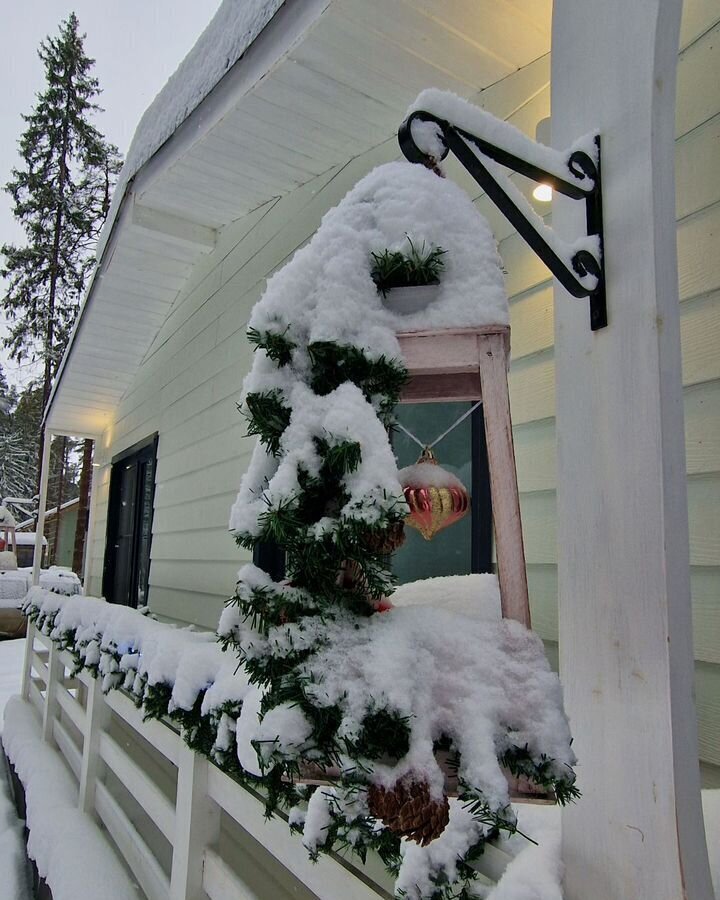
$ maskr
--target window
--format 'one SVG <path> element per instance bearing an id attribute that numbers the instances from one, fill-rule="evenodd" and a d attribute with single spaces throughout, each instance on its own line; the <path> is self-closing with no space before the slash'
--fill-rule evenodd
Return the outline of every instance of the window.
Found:
<path id="1" fill-rule="evenodd" d="M 400 584 L 430 577 L 492 571 L 492 517 L 483 415 L 481 405 L 433 448 L 441 466 L 456 475 L 470 492 L 472 501 L 470 515 L 437 534 L 429 543 L 415 529 L 407 527 L 405 544 L 393 555 L 393 568 Z M 454 424 L 473 404 L 465 402 L 401 404 L 397 409 L 397 421 L 422 441 L 431 442 Z M 416 463 L 422 449 L 398 428 L 393 434 L 393 445 L 399 468 Z"/>
<path id="2" fill-rule="evenodd" d="M 103 578 L 103 595 L 111 602 L 137 607 L 147 604 L 156 460 L 157 434 L 150 438 L 128 449 L 114 458 L 111 473 L 105 560 Z"/>
<path id="3" fill-rule="evenodd" d="M 441 532 L 428 542 L 413 528 L 405 528 L 406 542 L 393 556 L 393 568 L 399 583 L 437 576 L 492 572 L 492 509 L 482 405 L 436 445 L 439 464 L 459 477 L 471 494 L 471 512 L 464 519 Z M 459 419 L 473 404 L 466 402 L 401 404 L 397 409 L 398 421 L 421 440 L 432 441 Z M 254 561 L 277 581 L 284 577 L 285 565 L 284 550 L 271 543 L 263 543 L 255 547 Z M 422 449 L 401 431 L 396 429 L 393 433 L 393 448 L 397 456 L 399 468 L 416 463 Z"/>

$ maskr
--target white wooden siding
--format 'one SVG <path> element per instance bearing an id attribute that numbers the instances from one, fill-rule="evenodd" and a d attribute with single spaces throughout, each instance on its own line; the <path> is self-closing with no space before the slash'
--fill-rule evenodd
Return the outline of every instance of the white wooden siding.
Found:
<path id="1" fill-rule="evenodd" d="M 213 628 L 225 597 L 232 592 L 236 570 L 247 557 L 227 534 L 228 512 L 252 447 L 234 404 L 252 356 L 244 335 L 249 311 L 262 292 L 266 278 L 312 235 L 324 213 L 370 168 L 399 156 L 394 136 L 358 157 L 318 175 L 280 199 L 273 199 L 219 232 L 215 252 L 199 260 L 160 328 L 103 441 L 101 462 L 154 431 L 160 432 L 149 596 L 153 610 L 162 616 Z M 720 340 L 720 257 L 716 250 L 720 224 L 720 96 L 717 91 L 720 36 L 717 12 L 711 0 L 689 0 L 684 13 L 678 89 L 677 204 L 693 597 L 701 753 L 705 763 L 720 765 L 720 710 L 717 687 L 720 676 Z M 557 634 L 556 574 L 553 301 L 549 273 L 456 165 L 449 173 L 468 188 L 497 231 L 511 305 L 513 359 L 510 388 L 533 621 L 553 656 Z M 476 96 L 475 101 L 533 135 L 537 121 L 549 115 L 549 58 L 545 56 Z M 92 545 L 90 593 L 100 592 L 109 467 L 97 470 L 96 532 Z M 344 14 L 317 27 L 318 43 L 332 48 L 338 29 L 349 28 L 353 13 L 340 2 Z M 290 103 L 293 85 L 273 83 L 282 96 L 257 94 L 251 103 L 259 118 L 266 103 Z M 312 89 L 310 70 L 326 64 L 308 52 L 297 51 L 298 74 L 306 89 Z M 373 128 L 374 108 L 371 103 L 362 108 L 363 127 Z M 336 133 L 318 127 L 318 152 Z M 350 67 L 361 70 L 361 46 Z M 302 145 L 297 153 L 312 154 L 316 148 Z M 434 3 L 419 4 L 431 16 Z M 405 70 L 393 67 L 397 79 Z"/>

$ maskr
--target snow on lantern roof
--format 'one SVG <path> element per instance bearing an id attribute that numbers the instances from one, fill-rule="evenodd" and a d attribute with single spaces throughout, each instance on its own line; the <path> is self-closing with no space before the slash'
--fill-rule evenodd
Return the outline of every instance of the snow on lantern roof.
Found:
<path id="1" fill-rule="evenodd" d="M 360 180 L 338 205 L 323 217 L 322 223 L 308 245 L 268 282 L 265 294 L 253 311 L 249 326 L 261 330 L 305 329 L 307 342 L 330 340 L 361 346 L 374 356 L 385 355 L 401 358 L 394 332 L 509 323 L 509 314 L 501 263 L 490 227 L 461 186 L 422 167 L 399 161 L 380 166 Z M 389 250 L 407 251 L 410 239 L 416 248 L 440 247 L 445 251 L 437 298 L 423 311 L 408 315 L 394 314 L 384 306 L 370 270 L 371 254 Z"/>
<path id="2" fill-rule="evenodd" d="M 404 365 L 396 332 L 509 323 L 509 312 L 500 260 L 491 228 L 461 187 L 421 166 L 399 161 L 381 165 L 360 180 L 336 207 L 327 212 L 311 242 L 294 254 L 290 262 L 268 280 L 265 294 L 254 308 L 248 325 L 262 335 L 272 335 L 293 345 L 292 365 L 277 369 L 263 352 L 256 354 L 253 367 L 243 384 L 243 396 L 277 390 L 292 409 L 304 402 L 303 420 L 308 419 L 307 393 L 296 388 L 312 365 L 307 346 L 327 342 L 360 348 L 369 358 L 389 360 Z M 372 255 L 388 250 L 406 252 L 410 247 L 445 250 L 436 299 L 420 312 L 404 315 L 389 311 L 371 275 Z M 271 497 L 292 494 L 295 482 L 283 468 L 280 472 L 259 444 L 243 480 L 231 516 L 230 529 L 254 533 L 257 516 Z M 392 483 L 381 482 L 388 496 L 401 492 L 391 463 L 381 469 L 392 476 Z M 362 400 L 363 414 L 371 420 L 364 432 L 376 426 L 374 410 Z M 315 433 L 324 432 L 319 410 Z M 353 420 L 357 428 L 362 414 L 358 406 Z M 378 440 L 390 453 L 388 441 L 381 435 Z M 303 462 L 312 466 L 309 451 Z M 299 458 L 296 451 L 291 462 L 295 466 Z M 342 402 L 349 405 L 351 390 Z"/>

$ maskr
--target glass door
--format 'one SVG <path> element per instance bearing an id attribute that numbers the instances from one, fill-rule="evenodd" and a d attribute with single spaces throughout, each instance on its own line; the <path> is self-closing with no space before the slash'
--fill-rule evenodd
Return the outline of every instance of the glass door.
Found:
<path id="1" fill-rule="evenodd" d="M 114 459 L 111 474 L 106 550 L 103 583 L 103 592 L 108 601 L 136 607 L 147 604 L 150 558 L 157 436 L 134 447 Z"/>

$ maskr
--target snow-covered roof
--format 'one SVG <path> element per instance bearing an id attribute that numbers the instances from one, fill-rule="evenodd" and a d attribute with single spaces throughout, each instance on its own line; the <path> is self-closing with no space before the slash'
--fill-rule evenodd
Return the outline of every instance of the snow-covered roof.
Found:
<path id="1" fill-rule="evenodd" d="M 156 151 L 210 92 L 225 74 L 237 61 L 286 0 L 224 0 L 218 10 L 195 44 L 143 115 L 136 130 L 125 161 L 123 181 L 127 182 Z"/>
<path id="2" fill-rule="evenodd" d="M 373 148 L 390 142 L 396 148 L 396 129 L 419 91 L 431 84 L 468 98 L 547 53 L 550 41 L 551 0 L 540 0 L 521 11 L 513 0 L 496 0 L 492 16 L 468 15 L 464 4 L 444 4 L 432 16 L 419 4 L 393 5 L 392 13 L 369 21 L 366 0 L 224 0 L 212 22 L 144 115 L 138 127 L 98 247 L 98 263 L 45 412 L 45 424 L 55 433 L 97 437 L 112 423 L 115 411 L 198 259 L 214 250 L 220 229 Z"/>

